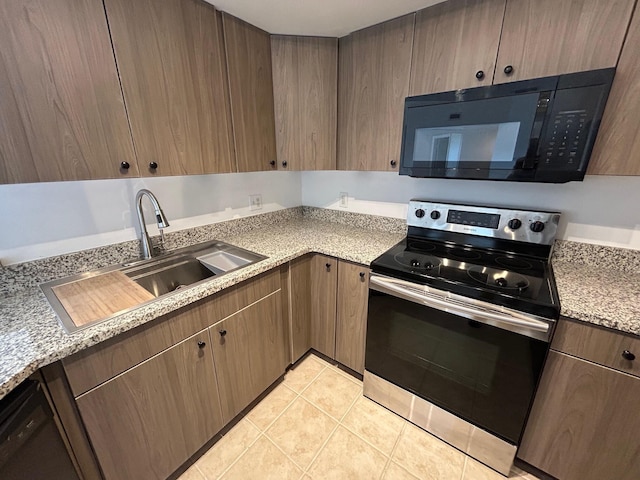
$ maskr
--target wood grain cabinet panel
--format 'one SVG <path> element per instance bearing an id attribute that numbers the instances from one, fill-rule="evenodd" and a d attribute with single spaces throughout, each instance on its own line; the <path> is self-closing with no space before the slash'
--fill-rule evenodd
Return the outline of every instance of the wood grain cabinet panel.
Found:
<path id="1" fill-rule="evenodd" d="M 78 407 L 106 480 L 139 479 L 165 479 L 219 431 L 223 425 L 208 332 L 205 330 L 76 399 Z"/>
<path id="2" fill-rule="evenodd" d="M 338 99 L 338 168 L 342 170 L 366 170 L 397 171 L 399 163 L 404 106 L 404 98 L 408 96 L 415 14 L 411 14 L 351 34 L 339 40 Z"/>
<path id="3" fill-rule="evenodd" d="M 282 316 L 281 292 L 278 291 L 218 323 L 210 328 L 214 357 L 222 408 L 222 415 L 225 423 L 230 421 L 284 373 L 289 361 L 284 320 Z"/>
<path id="4" fill-rule="evenodd" d="M 0 0 L 0 183 L 76 180 L 138 176 L 137 167 L 103 5 L 100 0 L 34 0 L 30 1 Z M 122 161 L 130 162 L 130 170 L 119 170 Z"/>
<path id="5" fill-rule="evenodd" d="M 104 0 L 106 8 L 140 169 L 142 175 L 185 175 L 236 171 L 233 147 L 229 98 L 220 14 L 210 5 L 198 0 Z M 155 162 L 157 168 L 150 167 Z"/>
<path id="6" fill-rule="evenodd" d="M 311 271 L 313 263 L 313 255 L 307 255 L 290 262 L 289 269 L 291 317 L 291 323 L 290 327 L 292 355 L 291 363 L 294 363 L 302 357 L 311 347 Z"/>
<path id="7" fill-rule="evenodd" d="M 319 254 L 312 256 L 310 285 L 311 319 L 311 347 L 330 358 L 335 358 L 336 310 L 336 300 L 339 263 L 337 259 Z"/>
<path id="8" fill-rule="evenodd" d="M 369 284 L 369 268 L 340 260 L 338 271 L 337 313 L 336 328 L 336 348 L 335 359 L 339 362 L 357 372 L 363 375 L 364 371 L 366 331 Z"/>
<path id="9" fill-rule="evenodd" d="M 495 75 L 494 84 L 593 69 L 613 67 L 617 64 L 635 1 L 631 0 L 586 0 L 582 1 L 562 0 L 508 0 L 506 7 Z M 512 73 L 508 75 L 504 72 L 504 68 L 509 65 L 513 67 Z"/>
<path id="10" fill-rule="evenodd" d="M 547 360 L 542 378 L 518 453 L 518 457 L 561 480 L 600 480 L 605 479 L 636 480 L 640 473 L 640 418 L 637 413 L 637 400 L 640 396 L 640 379 L 552 350 Z"/>
<path id="11" fill-rule="evenodd" d="M 587 174 L 594 175 L 640 175 L 640 114 L 640 63 L 637 58 L 640 50 L 640 9 L 636 8 L 622 51 L 611 91 L 607 103 L 590 162 L 588 167 Z"/>
<path id="12" fill-rule="evenodd" d="M 413 46 L 411 73 L 410 95 L 418 95 L 488 85 L 492 84 L 506 0 L 451 0 L 417 12 Z"/>
<path id="13" fill-rule="evenodd" d="M 561 318 L 554 333 L 552 348 L 571 355 L 640 377 L 640 337 L 624 334 L 593 325 Z M 635 360 L 630 360 L 622 354 L 628 352 L 635 356 Z"/>
<path id="14" fill-rule="evenodd" d="M 274 168 L 269 162 L 276 162 L 276 153 L 273 84 L 271 57 L 271 41 L 268 33 L 223 12 L 223 20 L 226 56 L 227 62 L 237 166 L 239 172 L 270 170 Z"/>
<path id="15" fill-rule="evenodd" d="M 337 38 L 328 38 L 273 35 L 271 39 L 275 113 L 277 154 L 278 159 L 277 168 L 283 170 L 336 170 L 337 89 L 337 59 L 338 51 Z"/>

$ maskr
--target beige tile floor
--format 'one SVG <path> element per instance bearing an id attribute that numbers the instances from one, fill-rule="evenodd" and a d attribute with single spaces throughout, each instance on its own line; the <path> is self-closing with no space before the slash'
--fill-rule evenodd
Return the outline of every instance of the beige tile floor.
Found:
<path id="1" fill-rule="evenodd" d="M 285 381 L 281 383 L 188 470 L 181 476 L 179 480 L 250 479 L 306 480 L 317 479 L 468 480 L 505 480 L 502 476 L 363 396 L 361 382 L 314 355 L 310 355 L 285 375 Z M 510 478 L 520 480 L 532 480 L 536 478 L 515 468 Z"/>

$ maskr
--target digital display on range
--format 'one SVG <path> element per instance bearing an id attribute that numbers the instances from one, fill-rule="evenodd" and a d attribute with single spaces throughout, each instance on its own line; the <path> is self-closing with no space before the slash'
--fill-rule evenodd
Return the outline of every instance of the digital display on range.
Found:
<path id="1" fill-rule="evenodd" d="M 447 222 L 449 223 L 496 229 L 497 229 L 500 221 L 500 214 L 492 214 L 453 210 L 448 210 Z"/>

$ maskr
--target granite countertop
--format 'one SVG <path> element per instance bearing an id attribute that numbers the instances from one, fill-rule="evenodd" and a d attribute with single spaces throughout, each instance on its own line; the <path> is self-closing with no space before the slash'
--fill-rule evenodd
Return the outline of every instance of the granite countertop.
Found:
<path id="1" fill-rule="evenodd" d="M 366 265 L 382 253 L 404 238 L 405 232 L 376 230 L 326 221 L 316 218 L 294 218 L 268 225 L 260 225 L 252 230 L 220 234 L 213 238 L 265 255 L 267 259 L 239 270 L 214 278 L 200 285 L 178 292 L 147 305 L 70 335 L 62 329 L 53 310 L 38 287 L 32 287 L 15 292 L 0 301 L 0 399 L 37 369 L 203 298 L 310 252 L 315 252 Z"/>
<path id="2" fill-rule="evenodd" d="M 234 272 L 210 279 L 202 284 L 159 299 L 152 303 L 72 334 L 66 333 L 60 325 L 54 312 L 37 285 L 44 281 L 123 262 L 132 258 L 138 250 L 138 242 L 130 242 L 4 268 L 0 270 L 0 292 L 6 296 L 0 302 L 0 399 L 39 368 L 68 356 L 278 266 L 307 253 L 315 252 L 366 265 L 405 237 L 406 225 L 403 220 L 304 207 L 285 210 L 167 234 L 167 248 L 172 249 L 216 239 L 265 255 L 267 259 Z M 640 336 L 640 252 L 561 241 L 557 243 L 552 261 L 561 304 L 560 315 Z"/>
<path id="3" fill-rule="evenodd" d="M 559 293 L 562 316 L 616 330 L 621 332 L 640 336 L 640 261 L 640 251 L 606 246 L 566 241 L 556 241 L 552 262 L 557 288 Z"/>

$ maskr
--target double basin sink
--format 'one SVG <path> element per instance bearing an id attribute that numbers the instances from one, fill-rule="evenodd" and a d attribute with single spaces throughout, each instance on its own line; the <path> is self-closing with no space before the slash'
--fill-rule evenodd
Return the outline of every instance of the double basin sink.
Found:
<path id="1" fill-rule="evenodd" d="M 121 264 L 45 283 L 40 286 L 65 330 L 70 333 L 109 319 L 139 306 L 150 302 L 159 297 L 200 284 L 211 278 L 237 270 L 267 258 L 253 252 L 219 241 L 211 241 L 179 249 L 167 254 L 149 259 Z M 79 322 L 73 318 L 68 310 L 73 310 L 59 298 L 61 286 L 96 278 L 101 275 L 113 272 L 119 272 L 151 294 L 149 300 L 96 320 L 87 322 Z"/>

